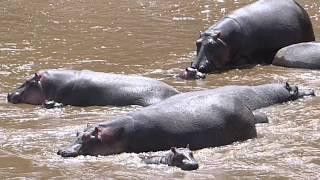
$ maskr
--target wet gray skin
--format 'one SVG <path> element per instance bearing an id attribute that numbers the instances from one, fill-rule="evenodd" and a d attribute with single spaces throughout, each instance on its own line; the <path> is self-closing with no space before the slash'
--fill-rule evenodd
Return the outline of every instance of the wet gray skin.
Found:
<path id="1" fill-rule="evenodd" d="M 157 103 L 175 94 L 179 93 L 176 89 L 163 82 L 150 78 L 139 76 L 108 73 L 90 71 L 86 70 L 79 71 L 75 70 L 53 70 L 40 71 L 27 80 L 19 87 L 7 96 L 8 101 L 15 104 L 22 103 L 36 105 L 44 105 L 44 107 L 49 108 L 60 107 L 64 105 L 83 106 L 102 106 L 111 105 L 120 106 L 135 105 L 146 106 Z"/>
<path id="2" fill-rule="evenodd" d="M 170 151 L 165 153 L 164 155 L 160 156 L 141 157 L 143 162 L 145 162 L 147 164 L 164 164 L 169 166 L 173 166 L 181 168 L 183 170 L 195 170 L 199 168 L 199 164 L 198 163 L 195 159 L 192 152 L 189 148 L 189 146 L 185 147 L 187 148 L 179 148 L 171 147 Z"/>
<path id="3" fill-rule="evenodd" d="M 93 155 L 91 156 L 116 154 L 124 152 L 144 152 L 170 149 L 171 146 L 180 147 L 186 144 L 190 144 L 193 149 L 200 149 L 206 147 L 224 145 L 237 140 L 241 140 L 255 137 L 255 123 L 262 123 L 268 121 L 267 117 L 263 114 L 253 111 L 260 108 L 298 99 L 307 96 L 315 96 L 314 91 L 311 90 L 299 92 L 298 87 L 286 84 L 267 84 L 256 86 L 227 86 L 209 90 L 199 91 L 184 93 L 171 97 L 155 105 L 116 118 L 111 121 L 104 122 L 94 127 L 89 127 L 82 133 L 77 135 L 76 141 L 72 145 L 58 151 L 58 155 L 65 157 L 74 157 L 80 155 Z M 237 132 L 234 128 L 242 124 L 246 124 L 247 131 Z M 222 127 L 218 124 L 223 124 L 232 120 L 237 120 L 231 127 Z M 237 133 L 230 139 L 230 132 Z M 207 138 L 213 136 L 221 136 L 218 138 Z M 235 107 L 240 109 L 234 111 Z"/>
<path id="4" fill-rule="evenodd" d="M 274 56 L 278 50 L 289 45 L 304 42 L 314 41 L 315 39 L 311 21 L 306 11 L 296 1 L 290 0 L 270 0 L 266 1 L 256 1 L 248 5 L 231 12 L 207 29 L 196 42 L 197 54 L 191 65 L 191 69 L 196 69 L 202 73 L 213 73 L 223 71 L 234 68 L 246 68 L 251 67 L 257 64 L 271 64 Z M 194 76 L 191 71 L 186 71 L 180 74 L 180 78 L 191 79 L 197 79 L 197 76 Z"/>

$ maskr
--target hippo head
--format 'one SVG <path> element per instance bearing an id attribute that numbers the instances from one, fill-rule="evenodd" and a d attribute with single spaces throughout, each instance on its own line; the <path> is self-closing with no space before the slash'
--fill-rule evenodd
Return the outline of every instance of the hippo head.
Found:
<path id="1" fill-rule="evenodd" d="M 197 55 L 191 65 L 192 66 L 188 68 L 183 72 L 179 74 L 179 77 L 183 79 L 205 79 L 205 73 L 209 73 L 216 70 L 220 70 L 224 68 L 225 63 L 228 61 L 229 57 L 230 51 L 226 43 L 222 38 L 222 32 L 204 32 L 206 33 L 201 33 L 200 38 L 196 41 L 197 51 Z"/>
<path id="2" fill-rule="evenodd" d="M 108 155 L 120 153 L 124 151 L 124 144 L 122 139 L 124 130 L 123 128 L 118 128 L 98 126 L 94 128 L 90 127 L 82 133 L 77 133 L 77 138 L 75 142 L 69 147 L 60 150 L 56 153 L 64 157 L 75 157 L 81 155 L 89 155 L 93 156 L 104 155 Z"/>
<path id="3" fill-rule="evenodd" d="M 315 96 L 315 94 L 314 90 L 310 90 L 300 91 L 297 86 L 292 86 L 288 84 L 290 83 L 286 82 L 285 87 L 289 92 L 290 94 L 290 100 L 295 100 L 299 98 L 301 98 L 307 96 Z"/>
<path id="4" fill-rule="evenodd" d="M 175 166 L 180 168 L 183 170 L 194 170 L 198 169 L 199 166 L 196 160 L 194 159 L 192 151 L 189 149 L 189 145 L 188 144 L 186 148 L 178 148 L 172 147 L 170 152 L 167 158 L 168 165 L 171 166 Z"/>
<path id="5" fill-rule="evenodd" d="M 201 33 L 200 38 L 196 41 L 197 51 L 197 55 L 195 59 L 192 63 L 191 67 L 197 69 L 201 72 L 204 73 L 208 73 L 214 70 L 222 69 L 224 65 L 228 60 L 229 56 L 229 49 L 227 46 L 226 42 L 222 40 L 222 33 L 220 32 L 204 32 L 206 33 Z"/>
<path id="6" fill-rule="evenodd" d="M 15 104 L 19 103 L 23 103 L 37 105 L 42 104 L 45 100 L 45 95 L 44 95 L 41 83 L 41 75 L 38 75 L 36 72 L 35 75 L 27 80 L 19 87 L 13 92 L 8 94 L 7 98 L 9 103 L 10 102 Z"/>

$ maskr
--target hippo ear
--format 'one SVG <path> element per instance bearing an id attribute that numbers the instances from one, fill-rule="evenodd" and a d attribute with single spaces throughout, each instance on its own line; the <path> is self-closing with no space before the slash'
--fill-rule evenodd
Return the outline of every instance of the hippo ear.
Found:
<path id="1" fill-rule="evenodd" d="M 214 32 L 212 36 L 213 38 L 213 39 L 217 40 L 217 39 L 222 37 L 222 33 L 220 31 L 218 32 Z"/>
<path id="2" fill-rule="evenodd" d="M 37 73 L 35 73 L 34 78 L 36 81 L 40 81 L 41 77 L 42 76 Z"/>
<path id="3" fill-rule="evenodd" d="M 176 153 L 176 148 L 175 147 L 171 147 L 171 151 L 174 153 Z"/>
<path id="4" fill-rule="evenodd" d="M 189 149 L 190 149 L 189 146 L 189 144 L 187 144 L 186 148 Z"/>
<path id="5" fill-rule="evenodd" d="M 204 35 L 204 34 L 201 30 L 200 33 L 199 38 L 203 37 Z"/>
<path id="6" fill-rule="evenodd" d="M 288 91 L 291 91 L 291 88 L 288 82 L 286 82 L 285 87 Z"/>

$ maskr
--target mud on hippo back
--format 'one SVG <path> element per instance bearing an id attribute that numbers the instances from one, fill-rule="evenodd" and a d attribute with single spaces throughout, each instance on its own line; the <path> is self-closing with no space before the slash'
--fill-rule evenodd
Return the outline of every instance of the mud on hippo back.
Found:
<path id="1" fill-rule="evenodd" d="M 87 106 L 100 105 L 98 106 L 109 105 L 123 106 L 128 105 L 137 105 L 146 106 L 157 103 L 169 97 L 178 93 L 176 89 L 160 81 L 146 77 L 108 73 L 96 72 L 85 70 L 80 71 L 72 70 L 48 70 L 37 73 L 32 77 L 28 79 L 19 87 L 13 92 L 8 94 L 8 101 L 15 104 L 22 103 L 37 105 L 46 104 L 46 106 L 56 106 L 51 102 L 64 105 Z"/>
<path id="2" fill-rule="evenodd" d="M 201 33 L 200 38 L 196 41 L 197 55 L 189 68 L 180 74 L 180 77 L 184 79 L 194 79 L 206 77 L 202 73 L 207 73 L 251 65 L 260 64 L 271 64 L 273 58 L 275 54 L 280 48 L 293 44 L 315 40 L 313 29 L 310 19 L 306 11 L 294 0 L 260 0 L 232 12 L 224 17 L 203 33 Z M 200 73 L 194 73 L 195 70 Z"/>

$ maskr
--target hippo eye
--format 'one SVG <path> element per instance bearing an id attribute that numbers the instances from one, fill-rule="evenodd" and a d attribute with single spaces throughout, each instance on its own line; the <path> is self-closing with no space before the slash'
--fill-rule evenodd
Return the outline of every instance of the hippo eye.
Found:
<path id="1" fill-rule="evenodd" d="M 185 157 L 181 154 L 180 154 L 175 157 L 175 161 L 178 162 L 182 161 L 184 158 Z"/>
<path id="2" fill-rule="evenodd" d="M 27 86 L 32 87 L 38 87 L 38 82 L 34 80 L 27 80 L 26 83 Z"/>

